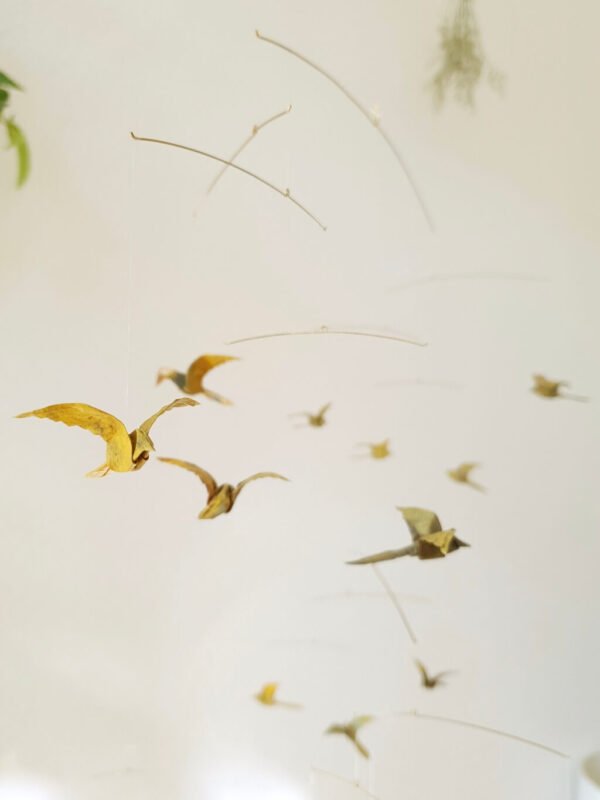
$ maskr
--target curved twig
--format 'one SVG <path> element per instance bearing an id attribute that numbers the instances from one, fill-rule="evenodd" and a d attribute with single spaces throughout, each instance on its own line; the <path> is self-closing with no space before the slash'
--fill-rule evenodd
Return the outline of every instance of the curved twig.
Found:
<path id="1" fill-rule="evenodd" d="M 417 641 L 416 636 L 396 595 L 383 575 L 376 564 L 372 564 L 372 569 L 393 605 L 397 611 L 412 642 L 416 645 Z"/>
<path id="2" fill-rule="evenodd" d="M 138 136 L 132 132 L 130 132 L 131 137 L 137 141 L 153 143 L 164 145 L 198 154 L 231 167 L 253 178 L 289 200 L 300 209 L 322 228 L 323 232 L 328 229 L 309 210 L 293 197 L 289 189 L 283 190 L 273 184 L 265 179 L 246 169 L 238 165 L 220 157 L 198 149 L 169 141 L 156 138 Z"/>
<path id="3" fill-rule="evenodd" d="M 545 751 L 562 758 L 569 759 L 568 755 L 548 746 L 526 738 L 483 725 L 453 718 L 443 716 L 421 713 L 415 709 L 410 711 L 400 712 L 396 712 L 393 716 L 412 717 L 425 720 L 441 722 L 481 731 L 498 736 L 520 742 L 541 750 Z"/>
<path id="4" fill-rule="evenodd" d="M 379 133 L 393 154 L 403 170 L 431 230 L 435 231 L 433 220 L 410 171 L 405 161 L 397 147 L 389 136 L 380 125 L 378 118 L 373 116 L 360 102 L 357 98 L 346 89 L 336 78 L 314 62 L 290 47 L 278 41 L 263 35 L 257 30 L 255 32 L 258 39 L 273 45 L 294 56 L 318 72 L 327 79 L 339 90 L 345 95 L 347 99 L 351 102 Z"/>
<path id="5" fill-rule="evenodd" d="M 323 326 L 319 329 L 313 330 L 286 332 L 279 332 L 263 334 L 237 339 L 224 343 L 230 345 L 259 340 L 273 338 L 293 336 L 316 335 L 339 335 L 358 336 L 376 338 L 390 340 L 410 344 L 421 347 L 426 347 L 427 343 L 408 339 L 396 336 L 353 330 L 344 330 L 330 329 L 326 326 Z"/>
<path id="6" fill-rule="evenodd" d="M 236 159 L 246 147 L 255 137 L 262 128 L 282 117 L 287 115 L 292 109 L 291 103 L 285 110 L 270 117 L 261 123 L 253 126 L 251 133 L 236 150 L 229 159 L 229 162 L 234 162 Z M 228 168 L 229 164 L 224 164 L 208 187 L 206 192 L 207 196 L 214 188 Z"/>

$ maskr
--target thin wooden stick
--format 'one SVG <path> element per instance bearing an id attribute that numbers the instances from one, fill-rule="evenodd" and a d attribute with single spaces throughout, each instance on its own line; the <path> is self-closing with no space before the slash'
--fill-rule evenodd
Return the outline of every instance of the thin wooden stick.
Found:
<path id="1" fill-rule="evenodd" d="M 565 759 L 569 759 L 569 756 L 551 747 L 523 737 L 486 726 L 466 721 L 448 717 L 417 712 L 417 709 L 403 712 L 396 712 L 393 716 L 411 717 L 431 721 L 441 722 L 481 731 L 529 745 Z"/>
<path id="2" fill-rule="evenodd" d="M 273 338 L 293 336 L 316 335 L 343 335 L 369 337 L 390 340 L 410 344 L 421 347 L 427 346 L 427 343 L 408 339 L 396 336 L 353 330 L 344 330 L 330 329 L 326 326 L 322 326 L 320 329 L 312 330 L 289 332 L 281 332 L 262 334 L 238 339 L 227 342 L 224 344 L 231 345 L 252 341 Z"/>
<path id="3" fill-rule="evenodd" d="M 373 117 L 354 95 L 349 92 L 336 78 L 314 62 L 290 47 L 278 41 L 263 35 L 257 29 L 255 32 L 258 39 L 273 45 L 294 56 L 317 71 L 345 95 L 347 99 L 351 102 L 379 133 L 393 154 L 403 170 L 406 177 L 419 204 L 429 227 L 433 231 L 435 230 L 433 220 L 415 181 L 405 161 L 396 145 L 380 125 L 378 119 Z"/>
<path id="4" fill-rule="evenodd" d="M 253 126 L 251 134 L 246 138 L 229 159 L 229 162 L 234 162 L 241 153 L 251 141 L 255 138 L 259 131 L 269 124 L 286 115 L 293 109 L 290 104 L 285 110 L 270 117 L 261 123 Z M 208 187 L 206 192 L 207 196 L 214 188 L 228 168 L 229 164 L 224 164 Z"/>
<path id="5" fill-rule="evenodd" d="M 401 284 L 392 288 L 393 291 L 400 291 L 405 289 L 440 281 L 473 280 L 481 279 L 502 280 L 515 280 L 535 282 L 548 282 L 551 280 L 544 276 L 527 275 L 515 273 L 476 273 L 433 274 Z"/>
<path id="6" fill-rule="evenodd" d="M 299 208 L 321 227 L 324 232 L 328 229 L 311 212 L 292 196 L 289 188 L 283 190 L 273 184 L 265 179 L 246 169 L 230 161 L 201 150 L 169 141 L 155 138 L 137 136 L 134 132 L 130 132 L 131 137 L 137 141 L 160 144 L 198 154 L 231 167 L 255 179 L 290 201 Z"/>
<path id="7" fill-rule="evenodd" d="M 373 571 L 398 613 L 411 640 L 415 645 L 417 642 L 417 638 L 407 618 L 397 597 L 376 564 L 371 564 Z"/>
<path id="8" fill-rule="evenodd" d="M 348 779 L 326 770 L 315 767 L 310 767 L 311 771 L 333 778 L 352 786 L 362 792 L 368 797 L 372 798 L 374 800 L 378 800 L 378 798 L 362 787 L 358 781 Z"/>

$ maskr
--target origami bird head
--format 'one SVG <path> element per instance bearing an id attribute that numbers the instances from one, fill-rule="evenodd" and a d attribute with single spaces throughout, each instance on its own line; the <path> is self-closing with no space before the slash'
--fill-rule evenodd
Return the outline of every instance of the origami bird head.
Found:
<path id="1" fill-rule="evenodd" d="M 180 374 L 176 370 L 169 368 L 160 368 L 157 374 L 156 381 L 156 385 L 158 385 L 164 381 L 169 379 L 175 382 Z M 183 388 L 182 386 L 178 388 Z"/>

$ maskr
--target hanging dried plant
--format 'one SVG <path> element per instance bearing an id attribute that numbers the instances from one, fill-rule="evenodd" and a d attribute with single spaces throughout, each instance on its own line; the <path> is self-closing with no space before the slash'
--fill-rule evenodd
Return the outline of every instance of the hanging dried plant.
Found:
<path id="1" fill-rule="evenodd" d="M 480 30 L 474 12 L 474 0 L 458 0 L 454 14 L 445 19 L 440 28 L 439 58 L 440 64 L 431 82 L 436 107 L 442 107 L 448 93 L 452 90 L 456 101 L 466 106 L 473 107 L 475 90 L 483 75 L 486 75 L 491 86 L 499 92 L 503 86 L 503 75 L 489 66 L 482 47 Z"/>

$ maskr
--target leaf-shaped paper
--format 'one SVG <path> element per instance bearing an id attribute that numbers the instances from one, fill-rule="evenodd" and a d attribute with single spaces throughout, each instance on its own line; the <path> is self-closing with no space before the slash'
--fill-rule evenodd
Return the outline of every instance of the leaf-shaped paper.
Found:
<path id="1" fill-rule="evenodd" d="M 5 121 L 9 142 L 9 147 L 14 147 L 17 153 L 18 165 L 17 186 L 21 187 L 26 181 L 30 171 L 30 154 L 28 145 L 25 137 L 19 126 L 12 120 Z"/>

